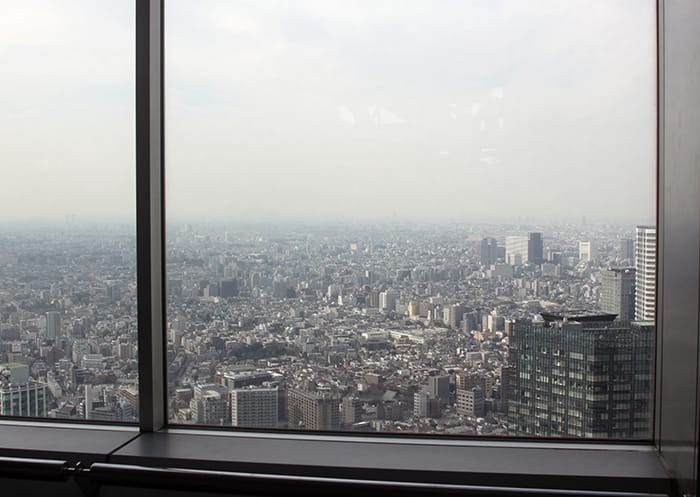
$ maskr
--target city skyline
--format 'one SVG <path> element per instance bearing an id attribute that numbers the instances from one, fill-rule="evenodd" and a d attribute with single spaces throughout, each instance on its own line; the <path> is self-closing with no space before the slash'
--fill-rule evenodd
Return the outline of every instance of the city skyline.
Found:
<path id="1" fill-rule="evenodd" d="M 173 424 L 278 429 L 506 436 L 522 422 L 512 419 L 509 403 L 522 398 L 512 374 L 524 369 L 509 341 L 524 321 L 538 327 L 554 315 L 566 315 L 569 322 L 598 316 L 609 320 L 627 305 L 627 291 L 609 291 L 608 267 L 629 267 L 635 256 L 627 247 L 636 227 L 542 225 L 536 230 L 516 225 L 487 226 L 388 225 L 328 227 L 302 225 L 265 227 L 184 224 L 169 232 L 166 263 L 168 404 L 170 420 Z M 110 229 L 8 231 L 0 240 L 0 370 L 1 415 L 26 415 L 29 399 L 34 413 L 56 419 L 134 422 L 139 417 L 137 296 L 135 238 L 126 228 Z M 576 428 L 538 432 L 547 436 L 563 436 L 644 438 L 646 430 L 609 431 L 602 424 L 602 431 Z M 577 390 L 570 393 L 570 426 L 578 422 Z M 595 258 L 580 252 L 582 241 L 595 247 Z M 630 325 L 623 317 L 614 327 L 625 331 Z M 648 416 L 640 410 L 636 424 L 648 423 Z M 601 397 L 599 408 L 617 408 Z M 602 380 L 594 388 L 607 388 Z"/>

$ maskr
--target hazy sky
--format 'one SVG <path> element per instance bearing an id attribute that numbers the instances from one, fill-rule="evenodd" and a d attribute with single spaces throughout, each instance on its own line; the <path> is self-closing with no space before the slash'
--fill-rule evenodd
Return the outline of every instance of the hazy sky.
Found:
<path id="1" fill-rule="evenodd" d="M 536 219 L 643 222 L 654 220 L 656 108 L 655 1 L 522 1 L 249 0 L 166 0 L 166 160 L 170 219 L 295 220 L 506 220 L 524 216 Z M 84 217 L 134 218 L 133 0 L 25 1 L 0 5 L 0 146 L 4 173 L 0 193 L 0 219 Z"/>

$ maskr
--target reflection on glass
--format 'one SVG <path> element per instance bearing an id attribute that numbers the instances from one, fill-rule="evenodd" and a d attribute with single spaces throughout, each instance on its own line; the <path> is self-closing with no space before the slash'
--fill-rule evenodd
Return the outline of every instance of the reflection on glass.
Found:
<path id="1" fill-rule="evenodd" d="M 169 0 L 166 11 L 166 138 L 168 205 L 168 359 L 170 420 L 176 423 L 250 428 L 444 434 L 608 438 L 649 438 L 652 394 L 653 314 L 635 315 L 641 258 L 637 232 L 655 219 L 655 6 L 653 2 L 546 2 L 537 8 L 521 2 L 368 2 L 314 1 L 196 2 Z M 645 258 L 645 289 L 655 275 Z"/>
<path id="2" fill-rule="evenodd" d="M 2 187 L 0 195 L 0 416 L 25 416 L 77 420 L 137 421 L 138 397 L 134 205 L 134 2 L 118 1 L 28 1 L 4 3 L 0 20 L 0 65 L 3 69 L 0 84 L 0 149 L 2 153 Z"/>

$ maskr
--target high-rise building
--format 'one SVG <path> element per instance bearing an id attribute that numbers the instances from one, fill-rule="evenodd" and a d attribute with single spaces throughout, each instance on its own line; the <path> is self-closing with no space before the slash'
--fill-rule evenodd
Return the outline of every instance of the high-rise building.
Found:
<path id="1" fill-rule="evenodd" d="M 254 428 L 273 428 L 277 427 L 278 421 L 278 388 L 256 387 L 249 387 L 247 388 L 235 389 L 230 391 L 231 417 L 232 426 Z"/>
<path id="2" fill-rule="evenodd" d="M 409 317 L 414 318 L 419 317 L 420 315 L 420 304 L 419 302 L 415 300 L 410 300 L 408 306 L 408 311 Z"/>
<path id="3" fill-rule="evenodd" d="M 458 304 L 452 304 L 445 310 L 449 309 L 448 317 L 445 321 L 448 326 L 452 329 L 459 329 L 465 310 L 463 305 Z"/>
<path id="4" fill-rule="evenodd" d="M 348 396 L 342 399 L 342 407 L 343 423 L 347 425 L 351 425 L 360 421 L 362 413 L 362 403 L 360 399 L 354 396 Z"/>
<path id="5" fill-rule="evenodd" d="M 623 321 L 630 321 L 635 319 L 635 279 L 636 277 L 634 268 L 612 268 L 602 272 L 602 284 L 601 307 L 602 312 L 617 314 L 617 319 Z"/>
<path id="6" fill-rule="evenodd" d="M 499 408 L 500 412 L 508 413 L 508 399 L 511 398 L 511 387 L 514 382 L 515 367 L 508 365 L 504 365 L 501 369 L 500 375 L 499 396 Z"/>
<path id="7" fill-rule="evenodd" d="M 543 246 L 542 233 L 536 232 L 532 232 L 528 234 L 528 253 L 527 262 L 534 264 L 540 264 L 544 262 L 543 253 Z"/>
<path id="8" fill-rule="evenodd" d="M 225 298 L 229 298 L 238 296 L 239 292 L 238 284 L 238 280 L 234 279 L 226 279 L 220 281 L 219 290 L 220 296 Z"/>
<path id="9" fill-rule="evenodd" d="M 0 364 L 0 416 L 24 416 L 47 417 L 47 409 L 46 384 L 31 379 L 28 365 L 14 363 Z"/>
<path id="10" fill-rule="evenodd" d="M 428 379 L 428 387 L 427 391 L 431 397 L 439 400 L 441 406 L 448 404 L 450 397 L 450 376 L 444 375 L 442 376 L 430 376 Z"/>
<path id="11" fill-rule="evenodd" d="M 435 418 L 440 417 L 440 406 L 439 399 L 435 398 L 425 391 L 421 391 L 414 394 L 414 404 L 413 415 L 419 417 L 430 417 Z"/>
<path id="12" fill-rule="evenodd" d="M 510 337 L 509 359 L 513 369 L 508 388 L 508 428 L 511 435 L 559 437 L 610 438 L 648 438 L 651 434 L 654 336 L 654 325 L 649 323 L 610 321 L 611 315 L 580 316 L 581 322 L 573 321 L 576 316 L 559 316 L 562 320 L 544 324 L 521 321 L 516 323 Z"/>
<path id="13" fill-rule="evenodd" d="M 480 257 L 480 262 L 482 266 L 488 267 L 496 263 L 498 256 L 498 245 L 496 239 L 492 238 L 485 238 L 481 240 Z"/>
<path id="14" fill-rule="evenodd" d="M 128 360 L 134 358 L 134 348 L 131 342 L 128 338 L 119 338 L 117 344 L 116 351 L 118 356 L 120 360 Z"/>
<path id="15" fill-rule="evenodd" d="M 47 339 L 55 340 L 61 333 L 61 313 L 57 311 L 48 311 L 46 314 L 46 335 Z"/>
<path id="16" fill-rule="evenodd" d="M 655 317 L 656 295 L 656 228 L 652 226 L 636 226 L 635 261 L 636 278 L 635 283 L 635 319 L 638 321 L 653 321 Z"/>
<path id="17" fill-rule="evenodd" d="M 620 259 L 633 261 L 634 257 L 634 239 L 620 239 Z"/>
<path id="18" fill-rule="evenodd" d="M 230 422 L 230 411 L 228 389 L 219 385 L 213 384 L 204 384 L 195 386 L 194 391 L 194 397 L 190 402 L 190 408 L 192 412 L 192 418 L 197 424 L 214 425 L 228 425 Z"/>
<path id="19" fill-rule="evenodd" d="M 390 289 L 379 294 L 379 308 L 383 310 L 390 311 L 395 311 L 399 295 L 397 291 Z"/>
<path id="20" fill-rule="evenodd" d="M 507 236 L 505 240 L 506 256 L 506 262 L 511 265 L 522 265 L 528 261 L 528 237 L 523 235 L 518 235 L 514 236 Z"/>
<path id="21" fill-rule="evenodd" d="M 290 428 L 294 429 L 317 430 L 337 430 L 340 426 L 340 400 L 332 394 L 326 393 L 309 392 L 297 389 L 288 389 L 288 423 Z"/>
<path id="22" fill-rule="evenodd" d="M 519 265 L 528 263 L 533 264 L 540 264 L 544 261 L 543 254 L 543 248 L 542 233 L 536 232 L 531 232 L 526 235 L 506 236 L 506 263 L 513 265 Z"/>
<path id="23" fill-rule="evenodd" d="M 595 262 L 598 257 L 597 250 L 595 244 L 591 241 L 579 241 L 579 260 L 583 262 Z"/>

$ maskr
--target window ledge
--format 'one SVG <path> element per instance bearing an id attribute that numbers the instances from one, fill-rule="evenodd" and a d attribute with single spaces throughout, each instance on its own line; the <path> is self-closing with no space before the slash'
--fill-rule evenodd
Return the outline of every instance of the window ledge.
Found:
<path id="1" fill-rule="evenodd" d="M 670 494 L 671 481 L 662 466 L 655 448 L 647 445 L 579 444 L 571 443 L 428 439 L 406 439 L 382 437 L 244 432 L 174 429 L 139 435 L 135 427 L 123 427 L 42 423 L 0 422 L 0 457 L 13 458 L 13 468 L 22 468 L 22 459 L 26 460 L 28 468 L 52 470 L 51 460 L 65 461 L 69 467 L 82 468 L 83 475 L 100 484 L 123 486 L 147 486 L 220 490 L 247 484 L 251 494 L 273 494 L 275 488 L 284 493 L 295 485 L 312 493 L 343 489 L 345 494 L 359 495 L 371 490 L 389 489 L 421 495 L 431 491 L 513 495 L 514 491 L 559 494 L 571 491 L 577 493 Z"/>
<path id="2" fill-rule="evenodd" d="M 60 459 L 72 464 L 80 463 L 85 466 L 95 462 L 106 462 L 112 452 L 138 436 L 138 431 L 137 427 L 119 426 L 89 425 L 38 422 L 0 421 L 0 456 L 4 457 L 27 458 Z"/>
<path id="3" fill-rule="evenodd" d="M 303 477 L 442 485 L 466 485 L 476 487 L 493 487 L 666 494 L 670 493 L 670 481 L 653 447 L 640 445 L 582 444 L 544 442 L 480 441 L 413 439 L 287 434 L 260 434 L 225 432 L 198 432 L 172 429 L 166 431 L 144 434 L 115 452 L 109 463 L 137 465 L 145 467 L 293 476 Z"/>

